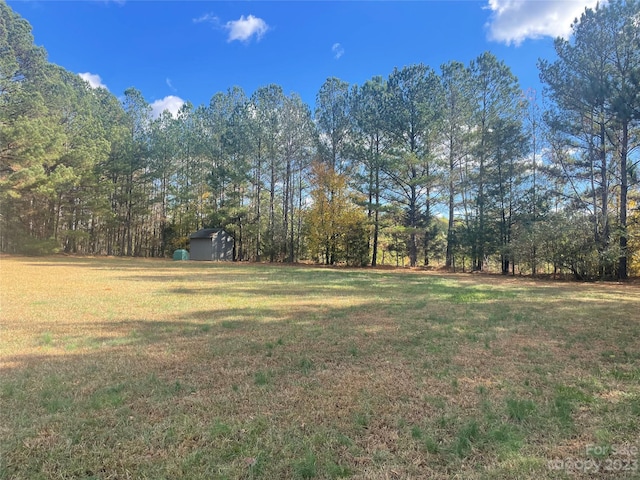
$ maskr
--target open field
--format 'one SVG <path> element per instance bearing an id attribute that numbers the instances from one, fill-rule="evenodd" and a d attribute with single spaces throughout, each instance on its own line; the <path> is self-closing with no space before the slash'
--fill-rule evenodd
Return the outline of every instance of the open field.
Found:
<path id="1" fill-rule="evenodd" d="M 632 285 L 555 283 L 489 276 L 427 274 L 422 272 L 357 270 L 120 259 L 1 257 L 0 262 L 0 479 L 78 478 L 127 479 L 359 478 L 363 479 L 478 478 L 639 478 L 640 458 L 640 287 Z"/>

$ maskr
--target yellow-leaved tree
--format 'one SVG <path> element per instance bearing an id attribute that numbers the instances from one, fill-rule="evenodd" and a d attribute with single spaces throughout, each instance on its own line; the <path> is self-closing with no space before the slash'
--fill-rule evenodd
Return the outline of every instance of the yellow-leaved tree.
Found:
<path id="1" fill-rule="evenodd" d="M 322 262 L 328 265 L 345 262 L 349 265 L 363 266 L 367 264 L 369 259 L 368 232 L 369 227 L 366 215 L 358 205 L 350 197 L 345 176 L 338 173 L 330 166 L 320 162 L 313 162 L 311 173 L 312 189 L 311 193 L 312 203 L 305 216 L 305 222 L 307 237 L 307 245 L 311 256 L 315 261 Z"/>

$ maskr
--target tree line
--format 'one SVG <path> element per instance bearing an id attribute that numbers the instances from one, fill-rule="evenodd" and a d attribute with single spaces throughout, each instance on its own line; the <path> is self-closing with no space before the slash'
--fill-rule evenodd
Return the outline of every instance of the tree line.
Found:
<path id="1" fill-rule="evenodd" d="M 214 94 L 208 105 L 184 104 L 175 117 L 166 111 L 155 119 L 142 93 L 131 87 L 120 100 L 103 88 L 93 89 L 77 75 L 47 62 L 45 50 L 34 45 L 30 24 L 0 2 L 0 250 L 4 252 L 165 256 L 188 245 L 188 235 L 203 227 L 223 227 L 236 237 L 236 260 L 282 262 L 309 260 L 330 264 L 371 265 L 406 262 L 411 266 L 441 264 L 454 269 L 482 270 L 494 265 L 503 273 L 569 272 L 577 278 L 624 278 L 639 268 L 638 151 L 640 128 L 640 4 L 636 1 L 615 0 L 586 11 L 574 24 L 572 38 L 555 40 L 556 60 L 538 62 L 545 93 L 523 92 L 509 67 L 488 51 L 466 65 L 452 60 L 436 70 L 424 64 L 409 65 L 355 86 L 331 77 L 320 87 L 313 112 L 296 93 L 287 94 L 275 83 L 258 89 L 249 96 L 239 86 Z"/>

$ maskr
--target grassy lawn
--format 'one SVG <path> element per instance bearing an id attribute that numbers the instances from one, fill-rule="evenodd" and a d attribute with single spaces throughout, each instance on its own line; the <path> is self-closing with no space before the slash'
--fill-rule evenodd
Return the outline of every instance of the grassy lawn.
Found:
<path id="1" fill-rule="evenodd" d="M 0 270 L 0 479 L 90 478 L 101 479 L 217 479 L 360 478 L 364 479 L 475 478 L 638 478 L 640 415 L 640 288 L 636 285 L 556 283 L 479 275 L 446 275 L 404 271 L 356 270 L 120 259 L 1 257 Z"/>

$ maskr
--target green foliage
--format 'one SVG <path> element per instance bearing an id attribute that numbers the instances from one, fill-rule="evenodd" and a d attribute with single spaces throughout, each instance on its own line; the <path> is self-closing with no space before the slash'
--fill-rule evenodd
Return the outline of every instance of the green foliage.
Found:
<path id="1" fill-rule="evenodd" d="M 573 25 L 573 38 L 555 40 L 556 60 L 539 62 L 552 106 L 543 116 L 532 93 L 523 96 L 515 76 L 506 64 L 487 51 L 466 65 L 452 61 L 441 66 L 439 75 L 429 65 L 413 64 L 353 86 L 332 76 L 318 90 L 314 116 L 297 94 L 286 95 L 280 85 L 260 86 L 249 99 L 238 86 L 213 95 L 208 105 L 184 104 L 176 116 L 164 111 L 155 119 L 142 93 L 132 87 L 123 92 L 123 101 L 103 88 L 93 89 L 77 75 L 46 61 L 46 51 L 35 45 L 29 24 L 2 2 L 0 13 L 0 251 L 42 254 L 57 252 L 139 256 L 164 256 L 187 245 L 189 234 L 205 226 L 223 227 L 235 235 L 237 260 L 297 261 L 303 259 L 354 266 L 379 263 L 378 254 L 391 255 L 398 265 L 425 266 L 444 261 L 446 267 L 481 270 L 490 267 L 505 273 L 552 271 L 572 274 L 576 279 L 625 278 L 638 250 L 634 209 L 638 190 L 635 152 L 640 124 L 640 59 L 637 24 L 640 2 L 615 0 L 587 10 Z"/>
<path id="2" fill-rule="evenodd" d="M 616 0 L 586 10 L 574 24 L 571 41 L 559 38 L 555 43 L 557 58 L 554 62 L 540 61 L 541 77 L 557 107 L 546 116 L 551 129 L 552 145 L 555 151 L 552 164 L 558 179 L 558 186 L 567 191 L 574 201 L 572 207 L 589 220 L 597 256 L 586 260 L 587 265 L 574 268 L 574 274 L 583 270 L 591 277 L 627 277 L 629 264 L 627 217 L 633 182 L 630 153 L 638 145 L 633 133 L 639 126 L 640 98 L 638 91 L 640 72 L 640 51 L 638 47 L 638 17 L 640 13 L 640 2 Z M 619 227 L 618 235 L 613 235 L 616 222 Z"/>
<path id="3" fill-rule="evenodd" d="M 57 248 L 53 243 L 60 244 L 66 251 L 75 251 L 80 245 L 89 243 L 88 226 L 90 221 L 89 206 L 96 206 L 97 181 L 95 166 L 106 158 L 111 143 L 105 137 L 105 131 L 95 116 L 100 110 L 100 100 L 79 77 L 45 61 L 44 50 L 34 46 L 29 25 L 2 3 L 0 7 L 4 35 L 0 36 L 0 49 L 3 53 L 0 63 L 0 86 L 2 107 L 0 111 L 0 189 L 0 247 L 6 251 L 20 251 L 32 254 L 52 253 Z"/>
<path id="4" fill-rule="evenodd" d="M 18 253 L 34 256 L 44 256 L 58 253 L 61 249 L 57 240 L 53 239 L 39 239 L 27 237 L 21 244 L 15 248 Z"/>
<path id="5" fill-rule="evenodd" d="M 320 135 L 318 144 L 319 152 L 323 162 L 328 165 L 330 170 L 339 174 L 345 174 L 351 166 L 345 157 L 348 134 L 351 128 L 351 94 L 349 88 L 349 84 L 335 77 L 330 77 L 322 85 L 317 95 L 315 117 L 317 121 Z"/>

